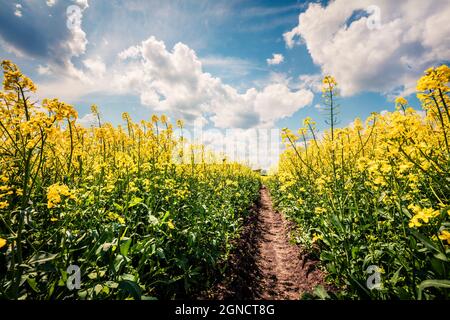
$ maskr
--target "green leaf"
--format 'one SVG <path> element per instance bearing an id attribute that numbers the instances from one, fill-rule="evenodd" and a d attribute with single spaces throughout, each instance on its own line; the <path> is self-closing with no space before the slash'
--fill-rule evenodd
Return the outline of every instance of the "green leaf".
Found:
<path id="1" fill-rule="evenodd" d="M 400 272 L 403 267 L 404 266 L 400 266 L 400 267 L 394 274 L 391 279 L 391 283 L 394 285 L 396 284 L 399 278 L 399 276 Z"/>
<path id="2" fill-rule="evenodd" d="M 85 300 L 87 297 L 87 292 L 88 294 L 87 290 L 81 290 L 77 292 L 78 297 L 83 300 Z"/>
<path id="3" fill-rule="evenodd" d="M 320 255 L 320 260 L 325 261 L 333 261 L 334 259 L 334 257 L 330 252 L 326 251 L 322 251 Z"/>
<path id="4" fill-rule="evenodd" d="M 135 276 L 132 274 L 126 273 L 128 274 L 123 274 L 120 278 L 120 280 L 124 281 L 126 280 L 134 282 L 136 280 L 136 276 Z"/>
<path id="5" fill-rule="evenodd" d="M 162 219 L 161 220 L 162 223 L 164 223 L 168 217 L 169 217 L 170 213 L 169 211 L 166 211 Z"/>
<path id="6" fill-rule="evenodd" d="M 119 271 L 122 265 L 126 262 L 125 259 L 122 255 L 117 255 L 114 260 L 114 269 L 116 272 L 120 272 Z"/>
<path id="7" fill-rule="evenodd" d="M 132 281 L 126 280 L 124 280 L 119 283 L 118 289 L 123 292 L 127 294 L 127 296 L 131 295 L 135 300 L 140 300 L 142 294 L 141 289 L 138 284 Z"/>
<path id="8" fill-rule="evenodd" d="M 319 285 L 320 286 L 315 287 L 314 291 L 314 295 L 315 295 L 321 299 L 323 300 L 330 299 L 330 297 L 327 292 L 323 286 Z"/>
<path id="9" fill-rule="evenodd" d="M 27 282 L 33 290 L 37 293 L 39 293 L 39 290 L 37 286 L 36 280 L 33 278 L 28 277 L 27 280 Z"/>
<path id="10" fill-rule="evenodd" d="M 445 262 L 448 262 L 449 260 L 445 254 L 441 252 L 440 252 L 436 254 L 435 253 L 434 257 Z"/>
<path id="11" fill-rule="evenodd" d="M 433 257 L 432 259 L 431 257 L 431 263 L 432 269 L 436 274 L 439 277 L 441 277 L 445 275 L 445 268 L 443 262 Z"/>
<path id="12" fill-rule="evenodd" d="M 331 216 L 331 220 L 333 224 L 333 225 L 337 227 L 337 229 L 343 233 L 344 232 L 344 228 L 341 223 L 338 217 L 334 214 Z"/>
<path id="13" fill-rule="evenodd" d="M 98 284 L 94 286 L 94 290 L 96 296 L 97 295 L 102 291 L 103 287 L 101 284 Z"/>
<path id="14" fill-rule="evenodd" d="M 408 209 L 407 209 L 403 207 L 402 208 L 402 212 L 408 217 L 409 220 L 410 218 L 411 220 L 412 216 Z"/>
<path id="15" fill-rule="evenodd" d="M 107 295 L 109 295 L 110 291 L 110 288 L 107 286 L 103 286 L 102 291 L 104 293 Z"/>
<path id="16" fill-rule="evenodd" d="M 110 287 L 108 288 L 114 289 L 118 287 L 118 283 L 117 283 L 113 281 L 106 281 L 105 284 L 105 286 Z"/>
<path id="17" fill-rule="evenodd" d="M 156 251 L 157 255 L 162 259 L 165 259 L 166 258 L 164 252 L 165 251 L 161 248 L 157 248 Z"/>
<path id="18" fill-rule="evenodd" d="M 127 256 L 129 251 L 132 240 L 131 238 L 124 237 L 121 241 L 120 247 L 120 251 L 122 255 Z"/>
<path id="19" fill-rule="evenodd" d="M 421 300 L 422 298 L 422 293 L 425 289 L 430 287 L 445 288 L 450 288 L 450 280 L 438 280 L 435 279 L 431 280 L 426 280 L 421 283 L 418 288 L 418 299 Z"/>
<path id="20" fill-rule="evenodd" d="M 353 282 L 354 282 L 353 285 L 356 283 L 362 290 L 362 291 L 366 293 L 368 297 L 372 296 L 370 295 L 370 291 L 366 288 L 366 286 L 361 283 L 354 275 L 350 274 L 350 277 Z"/>
<path id="21" fill-rule="evenodd" d="M 37 253 L 31 257 L 28 263 L 31 265 L 38 265 L 46 263 L 53 260 L 57 257 L 58 254 L 53 254 L 41 251 Z"/>
<path id="22" fill-rule="evenodd" d="M 52 296 L 56 286 L 57 282 L 57 280 L 53 281 L 50 285 L 48 290 L 47 299 L 50 299 Z"/>
<path id="23" fill-rule="evenodd" d="M 353 259 L 356 259 L 357 255 L 358 251 L 359 253 L 359 248 L 357 247 L 352 247 L 351 254 Z"/>
<path id="24" fill-rule="evenodd" d="M 425 247 L 431 250 L 435 251 L 440 252 L 438 248 L 435 243 L 434 243 L 429 239 L 420 233 L 414 230 L 410 230 L 410 231 L 418 240 L 422 242 Z"/>
<path id="25" fill-rule="evenodd" d="M 92 280 L 93 280 L 104 277 L 105 273 L 106 273 L 105 270 L 100 270 L 99 272 L 95 271 L 88 274 L 88 278 Z"/>

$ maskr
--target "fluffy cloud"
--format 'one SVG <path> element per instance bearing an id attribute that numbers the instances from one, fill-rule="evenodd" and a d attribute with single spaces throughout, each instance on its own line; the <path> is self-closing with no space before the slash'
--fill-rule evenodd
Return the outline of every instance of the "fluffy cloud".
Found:
<path id="1" fill-rule="evenodd" d="M 291 115 L 301 108 L 311 103 L 313 96 L 311 91 L 304 89 L 292 91 L 286 83 L 270 84 L 260 90 L 252 88 L 243 93 L 239 93 L 234 87 L 225 84 L 219 79 L 203 71 L 201 62 L 194 51 L 182 43 L 177 43 L 171 51 L 167 50 L 165 44 L 154 37 L 150 37 L 139 45 L 128 48 L 119 54 L 119 58 L 127 61 L 126 70 L 117 74 L 116 83 L 122 92 L 134 92 L 140 96 L 141 103 L 148 106 L 157 111 L 167 112 L 176 116 L 191 120 L 206 116 L 218 127 L 224 128 L 228 127 L 245 128 L 260 126 L 272 126 L 275 121 Z"/>
<path id="2" fill-rule="evenodd" d="M 14 15 L 18 17 L 22 17 L 22 6 L 21 4 L 17 4 L 15 5 L 16 11 L 15 9 Z"/>
<path id="3" fill-rule="evenodd" d="M 268 65 L 277 65 L 283 62 L 284 60 L 284 56 L 281 54 L 273 54 L 273 57 L 269 59 L 266 59 Z"/>
<path id="4" fill-rule="evenodd" d="M 301 89 L 307 89 L 317 93 L 317 92 L 321 92 L 322 88 L 322 82 L 323 76 L 320 74 L 303 74 L 298 77 L 299 83 L 298 87 Z"/>
<path id="5" fill-rule="evenodd" d="M 300 41 L 295 39 L 296 37 L 297 36 L 301 36 L 299 26 L 295 27 L 291 30 L 287 32 L 284 33 L 283 36 L 285 42 L 288 48 L 292 48 L 295 46 L 293 45 L 299 44 L 302 42 Z"/>
<path id="6" fill-rule="evenodd" d="M 199 144 L 203 144 L 207 149 L 212 150 L 218 155 L 225 155 L 228 159 L 245 163 L 254 168 L 259 168 L 268 169 L 278 162 L 281 149 L 280 133 L 280 129 L 258 128 L 259 129 L 252 128 L 250 129 L 234 129 L 222 130 L 214 129 L 202 130 L 194 139 L 188 138 L 187 141 L 193 141 Z"/>
<path id="7" fill-rule="evenodd" d="M 70 32 L 69 38 L 66 42 L 66 46 L 69 48 L 70 56 L 74 56 L 77 57 L 85 53 L 86 49 L 87 42 L 86 34 L 82 28 L 82 22 L 83 14 L 84 10 L 88 7 L 87 1 L 79 1 L 79 0 L 74 2 L 78 5 L 67 8 L 67 18 L 68 20 L 66 24 Z"/>
<path id="8" fill-rule="evenodd" d="M 261 119 L 264 123 L 270 123 L 274 119 L 281 119 L 293 115 L 299 108 L 299 106 L 305 106 L 310 104 L 313 99 L 313 94 L 311 91 L 303 89 L 293 92 L 284 84 L 272 84 L 265 87 L 260 93 L 253 89 L 249 91 L 253 91 L 255 108 L 259 112 Z"/>
<path id="9" fill-rule="evenodd" d="M 74 0 L 75 4 L 79 6 L 82 10 L 84 10 L 89 7 L 88 0 Z"/>
<path id="10" fill-rule="evenodd" d="M 97 56 L 97 57 L 85 59 L 83 62 L 84 66 L 94 74 L 97 75 L 102 75 L 105 73 L 106 69 L 106 67 L 103 61 L 100 57 Z"/>
<path id="11" fill-rule="evenodd" d="M 29 1 L 23 1 L 21 5 L 5 0 L 0 0 L 0 44 L 8 51 L 16 53 L 18 56 L 44 60 L 54 72 L 63 75 L 83 77 L 82 71 L 76 69 L 71 58 L 81 56 L 86 52 L 87 38 L 82 28 L 82 20 L 84 11 L 89 6 L 87 0 L 74 0 L 65 2 L 48 0 L 44 6 L 38 6 Z M 12 13 L 20 17 L 24 12 L 27 19 L 18 19 Z M 49 9 L 53 13 L 49 19 Z M 52 6 L 51 10 L 46 6 Z M 77 7 L 68 6 L 72 4 Z"/>
<path id="12" fill-rule="evenodd" d="M 450 14 L 450 5 L 448 1 L 435 0 L 431 1 L 409 0 L 398 2 L 386 0 L 338 0 L 330 2 L 326 7 L 316 3 L 310 4 L 307 10 L 299 15 L 299 25 L 284 34 L 286 45 L 292 47 L 300 42 L 304 42 L 314 62 L 322 67 L 322 72 L 334 75 L 340 83 L 342 95 L 347 96 L 363 91 L 370 91 L 387 93 L 391 90 L 399 90 L 406 94 L 413 92 L 417 78 L 422 74 L 423 70 L 432 65 L 450 59 L 450 25 L 447 21 Z M 378 12 L 381 19 L 377 20 Z"/>
<path id="13" fill-rule="evenodd" d="M 47 75 L 51 74 L 51 70 L 49 66 L 45 66 L 39 65 L 38 66 L 37 70 L 40 75 Z"/>
<path id="14" fill-rule="evenodd" d="M 94 126 L 98 124 L 98 120 L 96 115 L 92 113 L 89 113 L 78 119 L 77 123 L 81 125 L 81 126 L 88 127 Z"/>

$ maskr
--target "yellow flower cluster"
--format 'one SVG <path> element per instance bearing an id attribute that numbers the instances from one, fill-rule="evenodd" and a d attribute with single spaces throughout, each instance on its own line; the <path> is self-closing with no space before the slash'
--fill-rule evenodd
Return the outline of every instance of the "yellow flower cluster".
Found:
<path id="1" fill-rule="evenodd" d="M 329 90 L 329 87 L 333 87 L 337 86 L 337 82 L 335 78 L 329 75 L 326 75 L 323 79 L 322 81 L 323 85 L 323 90 L 325 91 Z"/>
<path id="2" fill-rule="evenodd" d="M 323 239 L 323 235 L 315 233 L 313 234 L 312 243 L 314 243 L 318 241 L 318 240 L 322 240 Z"/>
<path id="3" fill-rule="evenodd" d="M 315 213 L 318 214 L 326 213 L 327 211 L 327 209 L 322 207 L 316 207 L 315 209 Z"/>
<path id="4" fill-rule="evenodd" d="M 371 260 L 381 263 L 376 253 L 382 248 L 400 248 L 384 255 L 382 259 L 401 266 L 420 250 L 421 254 L 426 251 L 430 258 L 440 250 L 440 260 L 448 262 L 448 252 L 436 243 L 434 251 L 430 249 L 439 239 L 450 244 L 449 220 L 450 188 L 450 81 L 450 68 L 445 65 L 427 70 L 417 84 L 418 96 L 425 113 L 414 110 L 403 96 L 395 99 L 395 112 L 374 113 L 363 122 L 358 118 L 349 126 L 342 128 L 336 127 L 335 108 L 335 98 L 338 93 L 336 80 L 328 75 L 323 80 L 323 101 L 329 112 L 327 122 L 330 128 L 319 134 L 311 119 L 307 118 L 296 134 L 288 128 L 283 129 L 282 136 L 287 148 L 281 154 L 277 171 L 269 182 L 276 204 L 297 222 L 305 235 L 298 235 L 299 241 L 308 246 L 318 241 L 320 234 L 324 240 L 318 244 L 322 249 L 332 278 L 353 278 L 361 266 L 359 262 Z M 406 266 L 410 269 L 430 266 L 430 259 Z M 407 284 L 412 288 L 421 283 L 420 282 Z M 435 274 L 435 278 L 442 278 L 443 274 Z M 397 278 L 393 271 L 389 277 Z M 441 214 L 445 209 L 449 214 Z M 411 240 L 414 236 L 417 242 Z"/>
<path id="5" fill-rule="evenodd" d="M 1 238 L 0 239 L 0 249 L 4 247 L 7 243 L 7 241 L 5 239 Z"/>
<path id="6" fill-rule="evenodd" d="M 98 269 L 109 269 L 107 273 L 120 277 L 126 272 L 136 275 L 136 279 L 147 281 L 145 292 L 154 293 L 156 283 L 177 278 L 191 288 L 210 276 L 201 270 L 194 276 L 179 277 L 179 267 L 169 262 L 161 272 L 137 275 L 138 270 L 149 270 L 149 266 L 160 266 L 160 256 L 167 255 L 167 261 L 186 261 L 186 270 L 197 268 L 199 264 L 206 264 L 204 270 L 214 270 L 230 251 L 230 241 L 238 235 L 243 211 L 247 209 L 258 193 L 259 175 L 243 164 L 231 162 L 199 145 L 194 145 L 182 138 L 184 123 L 180 120 L 175 123 L 181 131 L 181 138 L 174 130 L 174 126 L 165 115 L 150 115 L 148 120 L 133 122 L 128 112 L 122 115 L 122 125 L 115 126 L 103 121 L 101 112 L 95 104 L 90 107 L 96 122 L 85 128 L 77 120 L 78 114 L 73 107 L 56 99 L 44 99 L 39 106 L 27 95 L 37 88 L 10 60 L 2 63 L 5 78 L 0 95 L 0 142 L 0 247 L 7 245 L 3 238 L 14 238 L 17 245 L 11 253 L 15 265 L 8 274 L 9 279 L 0 283 L 0 292 L 26 292 L 28 297 L 53 297 L 50 285 L 53 275 L 39 286 L 41 292 L 32 291 L 27 284 L 18 283 L 16 270 L 20 270 L 19 279 L 27 277 L 36 269 L 17 268 L 19 264 L 32 258 L 44 245 L 49 252 L 66 252 L 55 259 L 55 263 L 62 265 L 62 259 L 74 260 L 73 252 L 93 252 L 98 241 L 110 238 L 107 243 L 126 243 L 120 251 L 124 256 L 119 268 L 116 263 L 107 263 L 102 266 L 97 265 L 97 256 L 84 264 Z M 123 248 L 132 245 L 140 246 L 151 238 L 149 244 L 160 252 L 158 256 Z M 169 289 L 160 288 L 160 292 L 167 296 L 175 296 Z M 89 240 L 76 237 L 85 232 L 93 235 Z M 129 256 L 138 254 L 140 259 L 125 257 L 127 251 Z M 65 234 L 66 241 L 61 241 L 60 234 Z M 23 216 L 16 212 L 27 212 Z"/>
<path id="7" fill-rule="evenodd" d="M 118 214 L 113 212 L 109 212 L 107 216 L 109 220 L 115 221 L 123 225 L 125 224 L 125 219 L 121 216 Z"/>
<path id="8" fill-rule="evenodd" d="M 47 207 L 50 209 L 55 207 L 59 204 L 66 198 L 74 200 L 76 199 L 75 195 L 70 191 L 69 187 L 63 184 L 57 183 L 48 187 L 47 196 Z"/>
<path id="9" fill-rule="evenodd" d="M 446 230 L 443 230 L 439 236 L 439 239 L 443 241 L 447 241 L 447 244 L 450 245 L 450 232 Z"/>
<path id="10" fill-rule="evenodd" d="M 412 204 L 407 207 L 414 213 L 414 216 L 410 219 L 409 226 L 410 228 L 419 227 L 429 222 L 432 218 L 436 217 L 440 214 L 440 210 L 435 210 L 432 208 L 422 208 L 417 205 Z"/>

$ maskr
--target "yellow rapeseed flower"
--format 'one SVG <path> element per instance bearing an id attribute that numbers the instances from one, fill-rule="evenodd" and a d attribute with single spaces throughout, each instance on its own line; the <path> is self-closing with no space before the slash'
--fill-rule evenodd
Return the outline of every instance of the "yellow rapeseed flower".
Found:
<path id="1" fill-rule="evenodd" d="M 58 183 L 56 183 L 48 187 L 47 196 L 47 206 L 49 209 L 53 208 L 62 202 L 63 200 L 62 196 L 67 197 L 71 199 L 75 199 L 68 186 Z"/>
<path id="2" fill-rule="evenodd" d="M 450 246 L 450 232 L 446 230 L 443 230 L 439 236 L 439 239 L 443 241 L 447 241 L 447 245 L 448 243 Z"/>
<path id="3" fill-rule="evenodd" d="M 0 209 L 3 209 L 8 207 L 8 202 L 7 201 L 3 201 L 1 202 L 0 203 Z"/>
<path id="4" fill-rule="evenodd" d="M 316 207 L 315 209 L 315 213 L 317 214 L 321 214 L 327 212 L 327 209 L 322 207 Z"/>
<path id="5" fill-rule="evenodd" d="M 416 205 L 411 204 L 407 207 L 414 213 L 414 216 L 410 219 L 409 226 L 410 228 L 419 227 L 423 225 L 424 223 L 427 224 L 430 220 L 431 219 L 439 215 L 440 214 L 439 210 L 435 210 L 432 208 L 422 208 Z"/>
<path id="6" fill-rule="evenodd" d="M 6 245 L 7 243 L 7 241 L 5 239 L 1 238 L 0 239 L 0 249 Z"/>
<path id="7" fill-rule="evenodd" d="M 123 217 L 118 214 L 113 212 L 109 212 L 107 216 L 110 220 L 115 221 L 123 225 L 124 225 L 126 221 L 125 220 Z"/>
<path id="8" fill-rule="evenodd" d="M 398 97 L 395 99 L 395 103 L 397 107 L 404 106 L 405 106 L 409 103 L 408 102 L 404 97 Z"/>
<path id="9" fill-rule="evenodd" d="M 323 235 L 315 233 L 313 234 L 312 243 L 314 243 L 319 240 L 322 240 L 323 239 Z"/>

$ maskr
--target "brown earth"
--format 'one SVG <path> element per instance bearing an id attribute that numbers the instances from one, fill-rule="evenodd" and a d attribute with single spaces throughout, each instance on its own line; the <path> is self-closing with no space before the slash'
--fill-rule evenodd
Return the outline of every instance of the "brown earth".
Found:
<path id="1" fill-rule="evenodd" d="M 283 215 L 273 209 L 272 202 L 268 191 L 264 186 L 260 191 L 260 199 L 251 212 L 250 216 L 246 219 L 242 233 L 236 244 L 236 249 L 231 255 L 227 274 L 224 280 L 207 293 L 205 299 L 257 299 L 270 300 L 287 299 L 291 300 L 300 299 L 303 293 L 311 293 L 317 285 L 324 284 L 324 273 L 316 267 L 318 261 L 310 258 L 308 254 L 296 245 L 291 243 L 289 235 L 292 225 L 285 219 Z"/>

